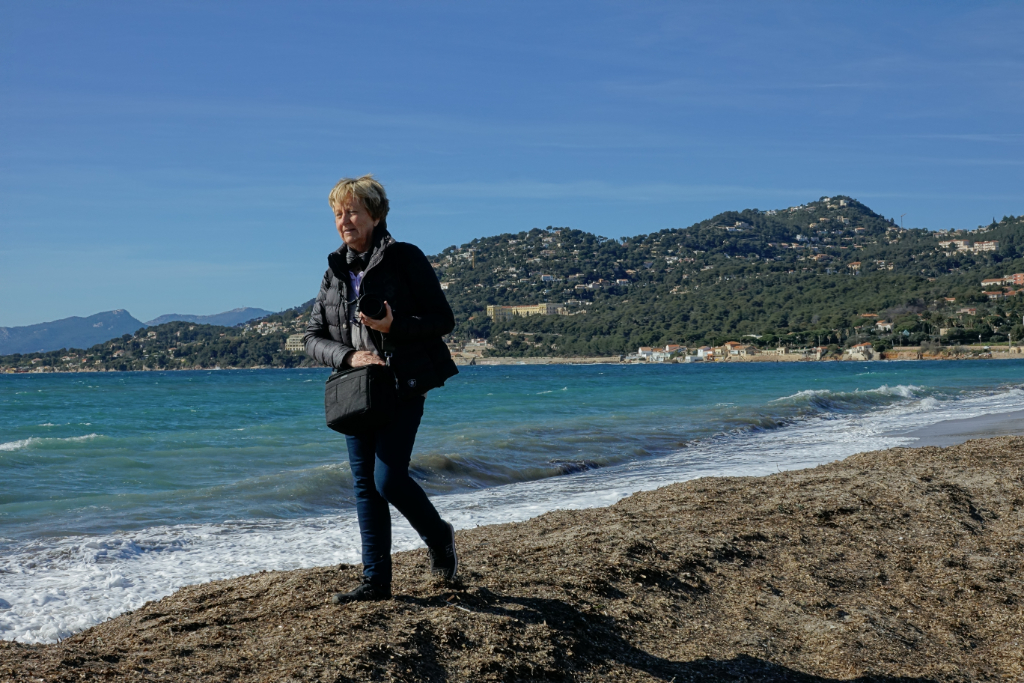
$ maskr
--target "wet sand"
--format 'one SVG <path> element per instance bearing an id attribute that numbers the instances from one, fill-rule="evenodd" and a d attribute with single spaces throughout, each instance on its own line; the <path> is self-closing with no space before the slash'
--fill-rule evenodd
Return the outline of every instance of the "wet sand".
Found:
<path id="1" fill-rule="evenodd" d="M 336 607 L 329 603 L 331 593 L 355 586 L 360 568 L 348 565 L 259 574 L 189 587 L 51 646 L 0 643 L 0 681 L 675 681 L 915 681 L 1022 681 L 1024 671 L 1024 438 L 1004 436 L 949 447 L 899 448 L 854 455 L 841 462 L 762 477 L 705 478 L 633 495 L 608 508 L 552 512 L 526 522 L 460 530 L 461 580 L 450 586 L 427 576 L 425 550 L 396 554 L 395 599 Z"/>
<path id="2" fill-rule="evenodd" d="M 899 435 L 913 438 L 917 440 L 908 445 L 912 447 L 935 446 L 945 447 L 960 444 L 972 439 L 1000 436 L 1024 436 L 1024 410 L 1009 412 L 985 415 L 977 417 L 944 421 L 909 432 L 900 433 Z"/>

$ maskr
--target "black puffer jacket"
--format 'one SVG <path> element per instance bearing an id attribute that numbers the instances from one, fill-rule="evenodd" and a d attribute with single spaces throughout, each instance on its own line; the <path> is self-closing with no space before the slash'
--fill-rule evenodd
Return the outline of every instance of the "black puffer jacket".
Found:
<path id="1" fill-rule="evenodd" d="M 346 255 L 348 247 L 344 245 L 328 256 L 328 265 L 304 337 L 306 353 L 321 363 L 337 369 L 343 368 L 345 355 L 354 350 L 348 318 L 349 303 L 360 294 L 373 294 L 388 302 L 392 309 L 393 321 L 389 333 L 383 334 L 371 330 L 371 336 L 380 355 L 391 354 L 391 365 L 399 382 L 399 388 L 405 395 L 417 395 L 441 385 L 458 370 L 442 337 L 454 329 L 454 316 L 432 267 L 423 252 L 414 245 L 395 241 L 382 223 L 374 231 L 374 245 L 362 280 L 360 293 L 351 293 Z"/>

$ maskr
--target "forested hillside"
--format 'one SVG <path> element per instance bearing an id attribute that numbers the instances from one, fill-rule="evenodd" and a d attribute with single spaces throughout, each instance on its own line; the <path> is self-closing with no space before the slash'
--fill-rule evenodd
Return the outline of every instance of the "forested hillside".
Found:
<path id="1" fill-rule="evenodd" d="M 782 210 L 727 212 L 689 227 L 612 240 L 569 228 L 549 228 L 479 239 L 431 257 L 458 319 L 456 339 L 487 338 L 501 355 L 598 355 L 623 353 L 642 345 L 715 343 L 748 335 L 758 345 L 810 343 L 819 337 L 846 340 L 869 336 L 863 313 L 872 313 L 899 323 L 887 338 L 906 330 L 903 341 L 919 341 L 949 326 L 949 341 L 1007 339 L 1020 319 L 1002 315 L 1022 309 L 1015 296 L 993 301 L 982 290 L 980 280 L 1024 271 L 1024 220 L 1011 216 L 971 231 L 937 233 L 923 229 L 905 230 L 849 197 L 833 197 Z M 518 305 L 542 302 L 563 304 L 570 315 L 524 317 L 495 323 L 485 316 L 486 305 Z M 998 250 L 978 252 L 938 246 L 941 240 L 999 241 Z M 978 308 L 975 316 L 957 312 L 964 307 Z"/>
<path id="2" fill-rule="evenodd" d="M 944 344 L 1019 341 L 1024 337 L 1024 282 L 982 285 L 981 280 L 1024 272 L 1024 218 L 1010 216 L 969 231 L 905 230 L 850 197 L 839 196 L 781 210 L 727 212 L 687 227 L 612 240 L 575 229 L 552 227 L 477 239 L 429 257 L 456 314 L 457 326 L 449 341 L 455 346 L 479 338 L 490 342 L 492 355 L 519 356 L 620 355 L 644 346 L 719 344 L 731 339 L 765 347 L 827 343 L 845 346 L 867 340 L 881 347 L 930 341 Z M 286 336 L 303 331 L 311 301 L 244 327 L 223 327 L 176 322 L 137 331 L 84 351 L 66 350 L 38 355 L 0 357 L 0 368 L 117 369 L 220 367 L 292 367 L 311 364 L 302 353 L 284 350 Z M 550 302 L 563 308 L 565 315 L 536 315 L 493 322 L 486 314 L 487 305 L 524 305 Z M 877 321 L 891 321 L 891 330 L 876 326 Z M 967 240 L 971 245 L 949 244 L 953 240 Z"/>

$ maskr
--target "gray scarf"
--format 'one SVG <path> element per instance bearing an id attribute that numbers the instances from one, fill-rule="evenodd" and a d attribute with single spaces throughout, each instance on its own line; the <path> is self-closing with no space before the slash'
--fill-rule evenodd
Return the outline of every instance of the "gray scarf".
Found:
<path id="1" fill-rule="evenodd" d="M 366 269 L 371 258 L 373 252 L 380 244 L 388 234 L 386 221 L 382 219 L 374 229 L 370 247 L 366 252 L 358 253 L 349 247 L 346 251 L 346 263 L 350 271 L 357 273 Z"/>
<path id="2" fill-rule="evenodd" d="M 372 249 L 362 253 L 358 253 L 354 250 L 350 248 L 346 251 L 346 262 L 351 272 L 359 272 L 365 270 L 369 262 Z"/>

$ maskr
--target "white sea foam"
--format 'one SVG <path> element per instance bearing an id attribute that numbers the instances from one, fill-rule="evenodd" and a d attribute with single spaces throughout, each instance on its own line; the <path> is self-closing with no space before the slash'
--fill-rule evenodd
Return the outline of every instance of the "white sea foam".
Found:
<path id="1" fill-rule="evenodd" d="M 69 442 L 84 441 L 101 437 L 102 435 L 94 433 L 89 434 L 75 437 L 68 437 L 54 440 L 61 441 L 71 441 Z"/>
<path id="2" fill-rule="evenodd" d="M 31 438 L 10 442 L 0 444 L 0 452 L 5 451 L 12 451 L 19 450 L 27 446 L 31 443 L 40 439 L 33 437 L 29 437 Z"/>
<path id="3" fill-rule="evenodd" d="M 875 389 L 864 393 L 877 393 L 887 395 L 898 396 L 904 398 L 913 398 L 924 388 L 913 385 L 898 385 L 891 388 L 887 385 L 883 385 Z"/>
<path id="4" fill-rule="evenodd" d="M 160 527 L 94 538 L 38 539 L 13 546 L 0 560 L 0 638 L 22 642 L 52 642 L 171 593 L 184 585 L 244 575 L 264 569 L 275 570 L 359 562 L 358 527 L 353 513 L 347 513 L 301 520 L 235 521 L 218 524 Z M 941 421 L 1024 409 L 1024 391 L 1013 389 L 1002 393 L 957 401 L 924 400 L 904 402 L 866 414 L 802 421 L 786 428 L 700 442 L 668 456 L 575 474 L 433 498 L 440 512 L 458 528 L 524 520 L 554 509 L 575 509 L 609 505 L 634 492 L 706 476 L 745 476 L 769 474 L 778 470 L 803 468 L 840 459 L 857 452 L 909 444 L 911 439 L 894 435 Z M 422 546 L 417 534 L 395 513 L 394 546 L 395 551 Z"/>
<path id="5" fill-rule="evenodd" d="M 13 451 L 22 449 L 34 443 L 49 442 L 76 442 L 94 439 L 103 436 L 99 434 L 94 433 L 85 435 L 73 437 L 30 437 L 26 439 L 0 444 L 0 451 Z"/>
<path id="6" fill-rule="evenodd" d="M 825 395 L 829 395 L 833 393 L 831 390 L 823 389 L 818 390 L 814 389 L 809 389 L 807 390 L 803 390 L 791 395 L 772 400 L 771 403 L 795 399 Z"/>
<path id="7" fill-rule="evenodd" d="M 849 392 L 842 391 L 838 392 L 827 389 L 811 389 L 803 390 L 787 396 L 772 400 L 771 403 L 804 398 L 839 396 L 853 396 L 863 394 L 877 394 L 885 396 L 895 396 L 910 399 L 917 397 L 920 392 L 924 391 L 923 387 L 912 385 L 903 385 L 889 386 L 884 384 L 876 388 L 864 390 L 859 389 Z"/>

